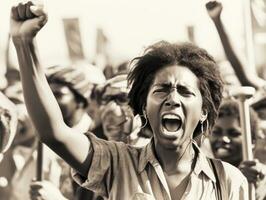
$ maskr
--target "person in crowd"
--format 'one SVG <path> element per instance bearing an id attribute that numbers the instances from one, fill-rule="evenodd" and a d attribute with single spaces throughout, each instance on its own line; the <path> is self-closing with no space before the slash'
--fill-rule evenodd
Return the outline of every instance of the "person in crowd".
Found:
<path id="1" fill-rule="evenodd" d="M 214 157 L 223 160 L 232 164 L 233 165 L 238 167 L 243 160 L 242 155 L 242 136 L 240 122 L 240 116 L 239 105 L 235 100 L 231 99 L 227 99 L 222 102 L 220 107 L 218 116 L 209 138 L 211 143 L 212 150 L 214 154 Z M 258 128 L 259 119 L 257 115 L 253 109 L 250 109 L 251 123 L 251 131 L 253 144 L 255 144 L 256 139 L 259 132 L 259 126 Z"/>
<path id="2" fill-rule="evenodd" d="M 121 141 L 129 144 L 138 146 L 146 144 L 149 140 L 147 137 L 140 137 L 137 135 L 140 126 L 138 123 L 139 121 L 133 117 L 133 114 L 131 110 L 127 105 L 128 101 L 127 94 L 128 96 L 128 91 L 126 79 L 126 75 L 121 75 L 113 78 L 107 81 L 106 83 L 98 85 L 94 90 L 94 94 L 96 99 L 99 106 L 99 114 L 103 133 L 107 140 Z M 69 82 L 65 82 L 64 80 L 67 80 L 76 69 L 72 69 L 72 73 L 69 68 L 57 69 L 56 70 L 52 68 L 47 71 L 52 71 L 52 75 L 48 76 L 48 81 L 51 88 L 54 94 L 57 98 L 60 108 L 63 112 L 63 117 L 65 112 L 70 116 L 75 116 L 75 113 L 69 114 L 71 113 L 64 111 L 68 109 L 63 109 L 63 107 L 70 107 L 71 103 L 73 103 L 73 100 L 67 102 L 63 100 L 64 104 L 62 106 L 62 100 L 67 93 L 65 91 L 63 95 L 63 93 L 58 91 L 61 91 L 68 85 L 73 85 Z M 47 181 L 43 181 L 42 183 L 38 182 L 33 182 L 31 185 L 31 199 L 34 199 L 38 193 L 41 197 L 45 199 L 49 199 L 49 192 L 53 189 L 50 189 L 56 186 Z M 75 197 L 78 199 L 84 198 L 85 192 L 79 188 L 79 197 Z M 94 199 L 93 194 L 87 195 L 86 194 L 87 199 Z M 77 71 L 73 80 L 77 80 L 82 74 L 77 75 Z M 44 191 L 48 194 L 40 194 L 40 190 Z M 91 83 L 86 84 L 82 84 L 85 86 Z M 53 191 L 55 192 L 57 190 L 54 188 Z M 55 198 L 52 195 L 50 198 Z M 70 120 L 63 120 L 67 122 Z M 67 118 L 71 120 L 71 117 Z M 62 196 L 57 198 L 62 198 Z M 87 125 L 89 124 L 87 121 Z"/>
<path id="3" fill-rule="evenodd" d="M 6 200 L 8 199 L 9 195 L 9 183 L 14 173 L 15 167 L 14 163 L 12 159 L 12 150 L 11 146 L 16 134 L 16 131 L 18 122 L 18 118 L 15 106 L 1 91 L 0 94 L 0 193 L 1 199 Z"/>
<path id="4" fill-rule="evenodd" d="M 46 71 L 46 75 L 49 81 L 49 83 L 58 102 L 66 123 L 70 126 L 83 132 L 85 132 L 89 129 L 91 120 L 87 113 L 87 108 L 89 103 L 89 97 L 93 87 L 94 80 L 87 74 L 92 71 L 83 69 L 76 66 L 71 67 L 53 66 Z M 36 151 L 37 143 L 33 144 L 32 139 L 35 140 L 34 135 L 35 137 L 34 131 L 25 108 L 25 106 L 22 94 L 22 90 L 20 82 L 17 82 L 6 89 L 6 93 L 10 99 L 16 103 L 17 110 L 19 114 L 19 125 L 17 130 L 19 137 L 15 137 L 15 146 L 13 153 L 13 157 L 17 158 L 20 154 L 24 160 L 21 168 L 19 165 L 12 181 L 12 185 L 11 199 L 20 199 L 22 198 L 29 199 L 28 190 L 25 190 L 25 187 L 30 186 L 30 181 L 36 176 L 32 172 L 36 167 L 36 157 L 34 156 Z M 44 148 L 44 173 L 45 181 L 32 183 L 31 185 L 36 191 L 40 189 L 40 187 L 34 187 L 34 186 L 43 184 L 45 190 L 49 195 L 54 186 L 53 193 L 58 189 L 58 198 L 64 195 L 70 199 L 73 198 L 76 187 L 72 187 L 72 180 L 70 177 L 70 169 L 66 163 L 59 158 L 47 148 Z M 56 195 L 52 195 L 52 200 Z M 58 170 L 57 174 L 54 172 Z"/>
<path id="5" fill-rule="evenodd" d="M 2 157 L 2 153 L 6 152 L 11 145 L 13 140 L 15 136 L 17 125 L 17 115 L 16 111 L 15 106 L 1 91 L 0 94 L 0 157 Z M 0 159 L 0 163 L 1 161 L 3 159 Z"/>
<path id="6" fill-rule="evenodd" d="M 61 110 L 64 122 L 69 126 L 81 133 L 87 132 L 90 128 L 92 120 L 87 112 L 90 102 L 90 97 L 95 83 L 88 73 L 95 72 L 95 70 L 86 68 L 94 66 L 54 66 L 49 68 L 46 72 L 48 82 Z M 56 181 L 55 178 L 41 181 L 33 181 L 30 186 L 30 198 L 33 200 L 40 197 L 47 200 L 54 199 L 56 194 L 56 199 L 93 199 L 93 193 L 87 190 L 82 189 L 73 182 L 70 173 L 70 168 L 61 158 L 57 157 L 55 158 L 56 164 L 53 165 L 59 165 L 59 176 Z M 50 174 L 55 170 L 51 168 L 50 170 Z"/>
<path id="7" fill-rule="evenodd" d="M 264 199 L 266 196 L 265 190 L 261 189 L 266 187 L 266 166 L 257 159 L 253 161 L 243 161 L 242 152 L 242 132 L 240 124 L 240 115 L 239 106 L 236 101 L 231 99 L 224 100 L 224 101 L 220 107 L 218 117 L 212 131 L 212 133 L 209 138 L 215 159 L 216 158 L 220 159 L 240 168 L 240 169 L 250 183 L 254 183 L 257 188 L 257 199 Z M 259 132 L 259 118 L 255 112 L 251 107 L 250 112 L 250 120 L 252 139 L 255 148 L 256 142 Z"/>
<path id="8" fill-rule="evenodd" d="M 16 173 L 18 173 L 28 158 L 32 151 L 32 147 L 34 146 L 34 142 L 36 139 L 36 135 L 34 131 L 33 125 L 30 120 L 24 103 L 21 82 L 16 80 L 4 90 L 4 93 L 9 100 L 13 103 L 14 107 L 14 111 L 17 117 L 17 124 L 15 128 L 15 136 L 13 140 L 12 144 L 9 149 L 6 153 L 0 165 L 0 176 L 3 181 L 4 179 L 6 183 L 1 185 L 0 190 L 0 194 L 3 199 L 10 199 L 10 195 L 12 194 L 12 181 Z"/>
<path id="9" fill-rule="evenodd" d="M 35 4 L 31 6 L 24 4 L 12 7 L 10 32 L 15 46 L 19 62 L 25 100 L 29 114 L 37 130 L 38 137 L 74 168 L 73 177 L 81 186 L 93 191 L 99 195 L 109 199 L 207 199 L 247 199 L 247 180 L 237 168 L 225 162 L 209 159 L 199 150 L 194 138 L 213 127 L 222 96 L 222 82 L 214 59 L 204 50 L 191 44 L 174 44 L 162 41 L 148 47 L 143 55 L 134 59 L 134 66 L 128 77 L 130 88 L 128 97 L 129 103 L 135 114 L 142 115 L 145 119 L 145 126 L 150 129 L 153 134 L 153 138 L 149 144 L 141 148 L 136 148 L 122 142 L 109 141 L 101 140 L 88 131 L 85 135 L 70 127 L 64 122 L 63 117 L 57 102 L 50 88 L 35 50 L 34 41 L 35 36 L 47 21 L 47 15 L 44 11 L 42 6 Z M 28 16 L 29 11 L 35 14 L 33 18 Z M 226 184 L 226 188 L 221 186 Z"/>
<path id="10" fill-rule="evenodd" d="M 47 73 L 46 72 L 48 82 L 57 101 L 59 105 L 64 120 L 67 125 L 71 127 L 77 127 L 81 132 L 85 132 L 89 130 L 91 119 L 87 112 L 87 107 L 88 109 L 91 94 L 94 86 L 90 79 L 86 75 L 86 70 L 77 66 L 55 66 L 48 68 Z"/>
<path id="11" fill-rule="evenodd" d="M 28 115 L 23 96 L 21 80 L 17 80 L 12 84 L 7 87 L 4 92 L 7 97 L 14 103 L 18 117 L 18 123 L 16 133 L 16 135 L 14 139 L 13 144 L 14 149 L 19 146 L 19 148 L 23 146 L 24 147 L 31 149 L 36 138 L 36 136 L 34 132 L 35 131 L 32 123 Z"/>
<path id="12" fill-rule="evenodd" d="M 265 164 L 266 164 L 266 155 L 265 157 L 266 149 L 266 110 L 266 97 L 262 97 L 262 98 L 255 99 L 255 100 L 251 105 L 251 106 L 256 112 L 257 113 L 260 120 L 259 126 L 261 131 L 261 133 L 257 139 L 256 140 L 256 147 L 254 153 L 255 157 L 256 157 L 262 162 Z"/>
<path id="13" fill-rule="evenodd" d="M 96 86 L 93 92 L 99 106 L 99 114 L 103 133 L 107 140 L 114 141 L 121 141 L 132 145 L 139 146 L 144 146 L 150 139 L 146 137 L 141 137 L 145 134 L 138 136 L 139 132 L 140 124 L 138 118 L 134 118 L 132 110 L 128 106 L 128 91 L 126 79 L 126 75 L 120 75 L 106 81 L 106 83 Z M 53 191 L 52 190 L 53 185 L 47 181 L 43 181 L 42 183 L 38 182 L 33 182 L 31 185 L 31 199 L 35 199 L 38 195 L 45 199 L 55 198 L 53 196 L 49 196 L 49 191 Z M 64 77 L 64 73 L 59 71 L 50 77 L 48 75 L 48 81 L 51 88 L 56 97 L 59 96 L 57 99 L 61 109 L 62 105 L 61 106 L 60 101 L 64 96 L 57 93 L 58 89 L 54 89 L 53 82 L 59 83 L 57 82 L 63 83 L 62 76 Z M 85 199 L 91 199 L 96 198 L 100 199 L 100 197 L 93 196 L 93 194 L 87 194 Z M 82 194 L 75 198 L 80 199 L 84 199 L 85 191 L 78 191 Z M 67 72 L 66 77 L 70 76 L 68 67 L 63 70 Z M 41 194 L 39 190 L 45 191 L 48 194 Z M 54 187 L 53 192 L 57 191 Z M 64 196 L 59 197 L 61 200 Z M 67 104 L 71 104 L 70 100 Z M 57 75 L 57 73 L 59 77 L 55 78 Z M 64 86 L 69 84 L 67 82 Z"/>
<path id="14" fill-rule="evenodd" d="M 143 146 L 149 142 L 149 136 L 143 127 L 141 129 L 141 121 L 139 116 L 134 116 L 132 109 L 128 106 L 128 92 L 129 90 L 127 86 L 127 74 L 119 74 L 110 79 L 106 81 L 106 83 L 97 87 L 95 91 L 95 96 L 100 107 L 99 113 L 101 120 L 104 134 L 108 141 L 120 141 L 136 146 Z"/>
<path id="15" fill-rule="evenodd" d="M 243 62 L 239 57 L 235 51 L 231 43 L 228 35 L 221 20 L 221 16 L 222 10 L 223 8 L 221 3 L 217 1 L 211 1 L 206 4 L 206 7 L 208 14 L 214 23 L 221 40 L 224 50 L 225 54 L 227 58 L 234 70 L 240 82 L 243 86 L 251 86 L 256 88 L 257 89 L 261 89 L 266 92 L 266 81 L 255 74 L 248 71 L 248 69 Z"/>

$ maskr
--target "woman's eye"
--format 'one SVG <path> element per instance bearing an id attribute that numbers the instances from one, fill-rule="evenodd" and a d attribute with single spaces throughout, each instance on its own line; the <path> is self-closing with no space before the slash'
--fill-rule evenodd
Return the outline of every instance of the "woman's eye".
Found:
<path id="1" fill-rule="evenodd" d="M 164 91 L 161 89 L 157 89 L 156 91 L 155 89 L 153 93 L 160 93 Z"/>
<path id="2" fill-rule="evenodd" d="M 229 130 L 229 135 L 232 137 L 237 137 L 241 135 L 241 132 L 240 132 L 236 130 L 231 130 L 230 132 Z"/>
<path id="3" fill-rule="evenodd" d="M 116 97 L 117 102 L 122 104 L 127 103 L 128 103 L 128 99 L 127 95 L 120 95 Z"/>
<path id="4" fill-rule="evenodd" d="M 159 88 L 161 89 L 157 89 L 153 92 L 156 93 L 166 93 L 167 91 L 167 89 L 163 88 Z"/>
<path id="5" fill-rule="evenodd" d="M 184 90 L 183 93 L 186 95 L 191 96 L 195 96 L 195 95 L 192 91 L 188 90 Z"/>
<path id="6" fill-rule="evenodd" d="M 213 130 L 212 133 L 212 135 L 217 136 L 221 136 L 222 135 L 222 131 L 218 130 Z"/>
<path id="7" fill-rule="evenodd" d="M 109 96 L 105 96 L 101 98 L 101 104 L 106 105 L 111 99 L 111 97 Z"/>
<path id="8" fill-rule="evenodd" d="M 180 93 L 182 95 L 186 97 L 193 96 L 191 95 L 195 96 L 195 95 L 192 91 L 187 88 L 183 86 L 178 86 L 177 89 L 178 93 Z"/>
<path id="9" fill-rule="evenodd" d="M 184 96 L 191 96 L 195 94 L 187 90 L 183 90 L 179 92 L 181 93 L 180 94 Z"/>
<path id="10" fill-rule="evenodd" d="M 162 89 L 159 89 L 155 90 L 155 92 L 164 92 L 164 90 Z"/>

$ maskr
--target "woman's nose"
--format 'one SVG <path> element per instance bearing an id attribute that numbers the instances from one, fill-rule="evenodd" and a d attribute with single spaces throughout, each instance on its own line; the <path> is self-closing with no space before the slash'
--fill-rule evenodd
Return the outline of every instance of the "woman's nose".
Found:
<path id="1" fill-rule="evenodd" d="M 224 135 L 225 136 L 221 136 L 223 137 L 221 138 L 224 143 L 230 143 L 230 138 L 228 136 Z"/>
<path id="2" fill-rule="evenodd" d="M 176 88 L 173 88 L 169 94 L 165 103 L 166 106 L 170 106 L 179 107 L 181 105 L 180 98 L 179 94 L 177 93 Z"/>

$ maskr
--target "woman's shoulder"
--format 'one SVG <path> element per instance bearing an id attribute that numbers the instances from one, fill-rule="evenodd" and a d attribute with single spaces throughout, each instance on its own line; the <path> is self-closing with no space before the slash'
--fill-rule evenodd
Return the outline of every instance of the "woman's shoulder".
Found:
<path id="1" fill-rule="evenodd" d="M 225 170 L 226 174 L 230 175 L 231 176 L 235 176 L 233 175 L 238 176 L 245 178 L 241 171 L 236 167 L 233 165 L 227 162 L 223 161 L 221 161 L 222 164 Z"/>
<path id="2" fill-rule="evenodd" d="M 123 154 L 139 154 L 145 149 L 148 144 L 148 143 L 144 145 L 138 146 L 137 146 L 120 141 L 110 141 L 103 139 L 99 138 L 93 133 L 89 131 L 84 134 L 88 137 L 88 138 L 92 144 L 92 146 L 94 149 L 94 151 L 98 149 L 107 149 L 115 151 L 118 153 Z"/>
<path id="3" fill-rule="evenodd" d="M 224 168 L 225 175 L 227 182 L 231 183 L 231 185 L 238 185 L 247 184 L 247 180 L 246 178 L 238 168 L 234 166 L 229 163 L 222 161 L 221 161 Z"/>

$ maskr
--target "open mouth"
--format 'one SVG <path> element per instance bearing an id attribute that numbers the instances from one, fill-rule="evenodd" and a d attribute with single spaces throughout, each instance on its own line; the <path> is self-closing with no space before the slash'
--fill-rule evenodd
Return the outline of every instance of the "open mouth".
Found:
<path id="1" fill-rule="evenodd" d="M 232 153 L 232 151 L 231 147 L 227 144 L 226 145 L 222 144 L 216 144 L 214 149 L 216 154 L 222 157 L 225 156 L 227 156 Z"/>
<path id="2" fill-rule="evenodd" d="M 180 129 L 182 124 L 182 120 L 181 120 L 180 116 L 173 114 L 165 114 L 164 116 L 163 114 L 162 121 L 162 125 L 163 127 L 166 131 L 171 133 L 172 132 L 176 132 Z"/>
<path id="3" fill-rule="evenodd" d="M 224 148 L 220 148 L 216 150 L 216 152 L 217 156 L 221 157 L 225 157 L 231 155 L 231 153 L 230 149 Z"/>

